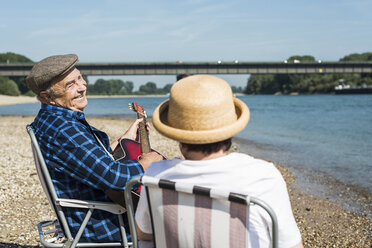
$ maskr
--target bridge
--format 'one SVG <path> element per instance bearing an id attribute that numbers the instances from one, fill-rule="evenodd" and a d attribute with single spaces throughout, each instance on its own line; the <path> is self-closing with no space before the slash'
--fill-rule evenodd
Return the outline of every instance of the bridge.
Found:
<path id="1" fill-rule="evenodd" d="M 281 62 L 220 62 L 177 62 L 155 63 L 78 63 L 77 67 L 83 75 L 91 76 L 95 75 L 170 75 L 193 74 L 307 74 L 344 73 L 372 73 L 372 62 L 302 62 L 298 63 L 288 62 L 289 63 Z M 0 64 L 0 76 L 27 76 L 34 64 L 30 63 L 28 64 Z"/>

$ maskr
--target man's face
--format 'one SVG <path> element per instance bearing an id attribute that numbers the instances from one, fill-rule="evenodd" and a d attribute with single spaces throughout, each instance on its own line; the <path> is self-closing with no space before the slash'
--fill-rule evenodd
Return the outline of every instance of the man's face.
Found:
<path id="1" fill-rule="evenodd" d="M 88 103 L 86 97 L 87 82 L 83 78 L 79 70 L 75 68 L 74 70 L 70 72 L 67 76 L 53 86 L 53 88 L 56 94 L 51 100 L 50 103 L 54 105 L 66 108 L 71 110 L 83 112 L 84 108 L 86 107 Z"/>

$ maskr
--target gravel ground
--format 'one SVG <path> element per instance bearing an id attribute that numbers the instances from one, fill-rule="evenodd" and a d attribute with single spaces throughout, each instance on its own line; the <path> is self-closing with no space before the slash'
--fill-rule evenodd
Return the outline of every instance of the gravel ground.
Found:
<path id="1" fill-rule="evenodd" d="M 0 117 L 0 247 L 40 247 L 36 224 L 41 221 L 54 219 L 54 215 L 40 186 L 34 166 L 29 138 L 24 126 L 32 122 L 33 117 Z M 294 214 L 302 235 L 304 247 L 372 247 L 371 221 L 364 212 L 358 214 L 347 212 L 334 203 L 303 192 L 294 186 L 295 178 L 286 166 L 278 166 L 287 183 Z M 94 126 L 108 133 L 111 139 L 116 139 L 128 127 L 132 120 L 109 118 L 89 118 L 88 121 Z M 150 136 L 152 147 L 168 158 L 180 157 L 177 143 L 161 136 L 153 129 Z M 363 201 L 371 203 L 371 197 L 368 193 Z"/>

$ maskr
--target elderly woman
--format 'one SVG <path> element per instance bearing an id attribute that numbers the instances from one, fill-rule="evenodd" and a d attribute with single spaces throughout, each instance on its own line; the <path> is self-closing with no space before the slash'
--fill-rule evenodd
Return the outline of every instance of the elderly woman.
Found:
<path id="1" fill-rule="evenodd" d="M 228 153 L 231 143 L 231 138 L 239 132 L 244 129 L 249 119 L 249 109 L 242 101 L 234 97 L 228 83 L 217 77 L 205 75 L 195 75 L 181 79 L 171 87 L 170 99 L 160 104 L 153 114 L 153 125 L 163 135 L 180 142 L 179 146 L 185 160 L 180 159 L 166 160 L 152 163 L 144 174 L 148 176 L 201 186 L 214 189 L 221 189 L 257 197 L 269 204 L 273 209 L 278 219 L 279 227 L 279 247 L 302 247 L 301 236 L 293 215 L 286 186 L 281 174 L 273 164 L 241 153 Z M 271 221 L 269 217 L 257 211 L 252 210 L 249 219 L 249 239 L 244 239 L 245 247 L 270 247 L 270 235 L 269 228 Z M 146 191 L 142 190 L 140 199 L 135 216 L 139 240 L 152 240 L 152 231 L 148 204 L 145 197 Z M 197 228 L 198 235 L 203 242 L 210 240 L 209 229 Z M 177 235 L 172 230 L 168 230 L 166 235 Z M 204 247 L 206 243 L 194 245 L 198 247 Z"/>

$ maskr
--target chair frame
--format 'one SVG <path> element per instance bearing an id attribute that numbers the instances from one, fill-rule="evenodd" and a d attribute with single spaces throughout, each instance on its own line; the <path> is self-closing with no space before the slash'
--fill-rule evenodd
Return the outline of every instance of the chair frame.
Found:
<path id="1" fill-rule="evenodd" d="M 89 201 L 85 200 L 69 199 L 58 198 L 48 170 L 32 127 L 28 124 L 26 128 L 31 140 L 32 149 L 36 168 L 41 184 L 50 204 L 56 215 L 57 219 L 56 221 L 43 221 L 37 224 L 41 244 L 46 247 L 61 247 L 65 248 L 84 247 L 128 247 L 132 245 L 132 242 L 128 242 L 127 239 L 122 214 L 126 212 L 126 209 L 118 204 L 109 202 Z M 82 234 L 92 214 L 95 209 L 106 211 L 117 215 L 119 220 L 122 242 L 92 243 L 94 242 L 79 242 Z M 75 237 L 72 237 L 66 218 L 62 209 L 62 207 L 71 208 L 77 208 L 88 209 L 87 213 Z M 57 226 L 61 224 L 61 228 L 56 227 L 56 229 L 47 231 L 42 231 L 46 226 L 55 225 L 57 221 Z M 55 237 L 46 241 L 45 235 L 55 232 Z M 55 241 L 63 237 L 67 238 L 66 241 L 62 243 L 55 243 Z"/>
<path id="2" fill-rule="evenodd" d="M 168 189 L 173 190 L 179 192 L 186 193 L 190 194 L 190 192 L 185 191 L 181 188 L 175 189 L 171 187 L 167 187 L 167 185 L 172 185 L 175 183 L 173 181 L 161 179 L 162 183 L 158 185 L 159 184 L 146 183 L 145 185 L 142 180 L 142 176 L 138 176 L 131 179 L 126 186 L 124 192 L 125 201 L 127 210 L 128 220 L 133 244 L 133 248 L 137 248 L 138 244 L 135 221 L 134 218 L 134 209 L 132 200 L 131 189 L 135 184 L 140 184 L 153 187 Z M 274 211 L 268 204 L 261 200 L 255 197 L 250 197 L 246 195 L 235 193 L 230 193 L 228 200 L 232 202 L 235 202 L 248 205 L 253 204 L 257 205 L 263 208 L 269 215 L 271 219 L 272 223 L 272 248 L 278 248 L 278 221 L 276 215 Z M 205 195 L 205 192 L 208 191 L 208 188 L 197 186 L 198 190 L 194 190 L 193 194 Z M 219 196 L 208 196 L 211 198 L 220 198 Z M 224 198 L 222 195 L 221 198 Z"/>

